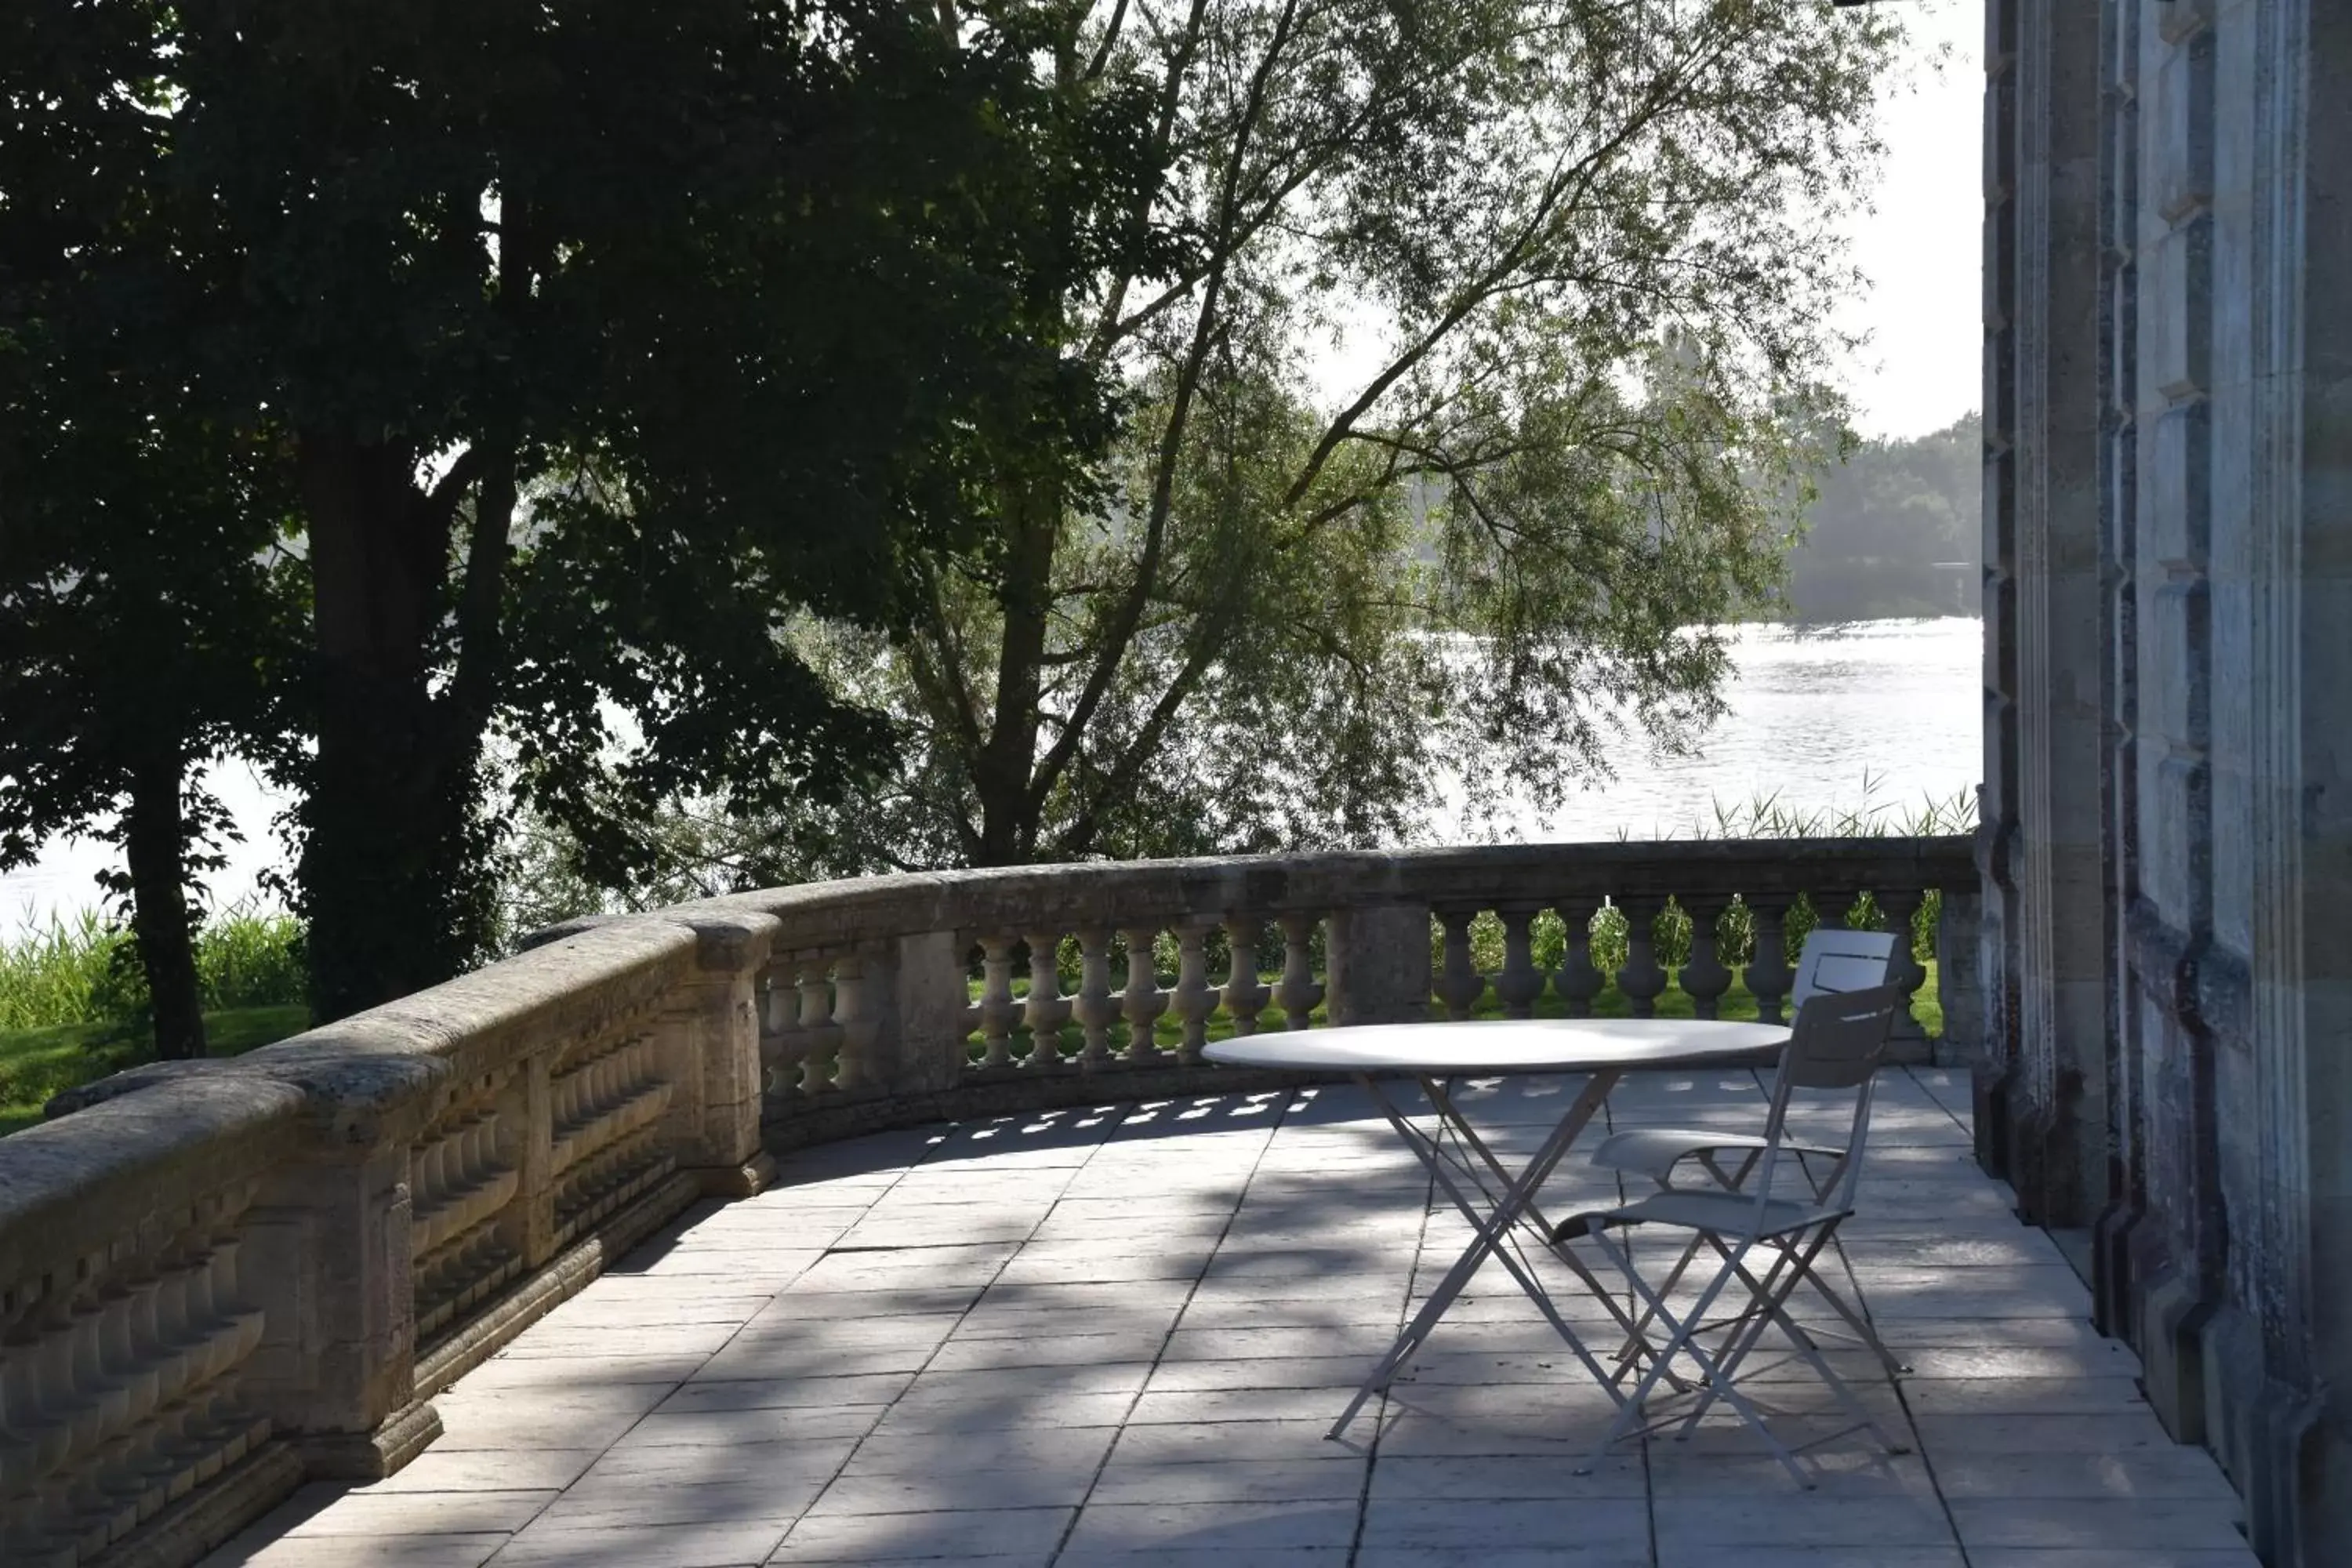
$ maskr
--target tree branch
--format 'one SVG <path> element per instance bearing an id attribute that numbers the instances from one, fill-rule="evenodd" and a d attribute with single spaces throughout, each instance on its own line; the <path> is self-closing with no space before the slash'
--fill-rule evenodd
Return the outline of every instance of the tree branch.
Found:
<path id="1" fill-rule="evenodd" d="M 1179 373 L 1175 397 L 1157 455 L 1149 520 L 1134 584 L 1108 626 L 1101 651 L 1067 722 L 1036 768 L 1030 792 L 1032 808 L 1043 803 L 1080 743 L 1087 726 L 1109 687 L 1145 613 L 1157 576 L 1173 499 L 1174 478 L 1191 408 L 1215 333 L 1217 307 L 1233 252 L 1229 246 L 1221 247 L 1217 263 L 1208 279 L 1185 363 Z M 1265 102 L 1266 90 L 1296 16 L 1298 0 L 1287 0 L 1264 55 L 1252 77 L 1219 203 L 1218 233 L 1229 235 L 1238 186 Z"/>

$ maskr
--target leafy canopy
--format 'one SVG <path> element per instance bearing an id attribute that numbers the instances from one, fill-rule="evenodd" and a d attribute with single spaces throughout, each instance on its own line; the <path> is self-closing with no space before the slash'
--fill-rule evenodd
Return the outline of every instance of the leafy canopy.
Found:
<path id="1" fill-rule="evenodd" d="M 129 365 L 148 380 L 118 411 L 156 454 L 139 491 L 103 498 L 121 519 L 32 574 L 62 593 L 148 569 L 185 585 L 216 646 L 258 647 L 233 593 L 286 517 L 306 646 L 273 689 L 299 698 L 315 742 L 271 753 L 300 795 L 300 905 L 310 920 L 318 1010 L 338 1015 L 446 976 L 488 950 L 502 806 L 484 760 L 495 740 L 534 800 L 593 836 L 608 786 L 629 797 L 702 782 L 775 802 L 847 792 L 889 753 L 887 723 L 813 674 L 785 632 L 797 612 L 856 627 L 901 625 L 923 560 L 946 549 L 992 550 L 966 496 L 988 474 L 1076 484 L 1115 429 L 1106 377 L 1041 327 L 1076 277 L 1149 251 L 1124 219 L 1155 178 L 1145 101 L 1110 90 L 1071 102 L 1041 89 L 1042 8 L 1015 4 L 955 26 L 887 0 L 595 0 L 552 7 L 520 0 L 189 0 L 82 6 L 10 30 L 9 253 L 46 278 L 86 264 L 84 228 L 173 215 L 151 270 L 194 310 L 166 321 L 128 292 L 85 289 L 79 337 L 13 344 L 80 380 L 43 384 L 42 398 L 93 395 Z M 18 452 L 44 493 L 69 497 L 103 441 Z M 194 660 L 173 671 L 226 701 L 230 675 Z M 19 836 L 57 831 L 62 805 L 31 803 Z M 137 730 L 137 690 L 104 702 L 104 721 Z M 47 167 L 57 189 L 38 223 L 24 205 Z M 235 468 L 209 490 L 183 483 L 194 465 Z M 100 118 L 113 142 L 68 144 Z"/>
<path id="2" fill-rule="evenodd" d="M 1142 245 L 1069 279 L 1050 330 L 1126 395 L 1118 439 L 1089 486 L 980 461 L 969 504 L 993 547 L 922 563 L 912 627 L 886 635 L 819 616 L 800 622 L 800 644 L 834 688 L 898 720 L 894 776 L 844 809 L 785 809 L 711 792 L 640 841 L 639 873 L 713 883 L 884 866 L 1361 843 L 1412 836 L 1454 772 L 1475 811 L 1507 787 L 1547 800 L 1597 766 L 1605 736 L 1635 725 L 1665 748 L 1685 746 L 1720 710 L 1728 622 L 1771 602 L 1812 468 L 1840 437 L 1832 303 L 1857 283 L 1826 220 L 1860 197 L 1876 153 L 1871 110 L 1899 25 L 1883 14 L 1771 0 L 1126 0 L 1060 11 L 1052 89 L 1074 102 L 1117 82 L 1154 102 L 1153 145 L 1167 172 L 1126 214 Z"/>

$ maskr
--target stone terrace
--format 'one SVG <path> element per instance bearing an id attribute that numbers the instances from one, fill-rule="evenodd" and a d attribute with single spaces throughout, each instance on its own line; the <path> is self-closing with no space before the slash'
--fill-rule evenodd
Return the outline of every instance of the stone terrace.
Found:
<path id="1" fill-rule="evenodd" d="M 1498 1267 L 1488 1266 L 1405 1377 L 1337 1444 L 1321 1435 L 1410 1303 L 1457 1254 L 1467 1231 L 1357 1089 L 1041 1113 L 830 1144 L 787 1161 L 779 1185 L 750 1201 L 696 1209 L 437 1399 L 446 1436 L 391 1480 L 352 1490 L 313 1485 L 208 1561 L 245 1568 L 686 1568 L 940 1560 L 1068 1568 L 1110 1561 L 1211 1568 L 1561 1564 L 1585 1568 L 2252 1568 L 2233 1493 L 2205 1452 L 2171 1444 L 2138 1394 L 2132 1352 L 2090 1330 L 2086 1292 L 2045 1234 L 2015 1222 L 2007 1193 L 1971 1163 L 1965 1076 L 1920 1068 L 1884 1078 L 1859 1217 L 1845 1229 L 1844 1258 L 1860 1300 L 1916 1373 L 1891 1386 L 1866 1357 L 1838 1357 L 1917 1452 L 1889 1460 L 1851 1436 L 1816 1449 L 1822 1484 L 1804 1492 L 1726 1415 L 1685 1444 L 1654 1438 L 1580 1478 L 1571 1471 L 1604 1423 L 1607 1405 Z M 1630 1078 L 1612 1100 L 1612 1122 L 1757 1120 L 1761 1086 L 1745 1074 Z M 1511 1150 L 1531 1148 L 1574 1085 L 1525 1079 L 1481 1089 L 1475 1117 Z M 1824 1397 L 1800 1363 L 1751 1385 L 1799 1441 Z M 1546 1197 L 1555 1211 L 1617 1191 L 1573 1153 Z"/>

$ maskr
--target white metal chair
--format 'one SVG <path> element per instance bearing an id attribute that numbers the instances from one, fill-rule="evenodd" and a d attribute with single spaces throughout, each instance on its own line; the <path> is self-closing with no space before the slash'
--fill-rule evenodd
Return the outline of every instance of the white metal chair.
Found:
<path id="1" fill-rule="evenodd" d="M 1685 1436 L 1718 1398 L 1753 1427 L 1801 1485 L 1813 1482 L 1737 1385 L 1738 1371 L 1769 1326 L 1779 1325 L 1856 1422 L 1891 1453 L 1906 1451 L 1889 1437 L 1787 1312 L 1788 1299 L 1801 1282 L 1826 1290 L 1813 1266 L 1852 1209 L 1864 1152 L 1874 1079 L 1895 1011 L 1906 1000 L 1901 986 L 1883 985 L 1855 992 L 1819 992 L 1801 1007 L 1778 1074 L 1752 1184 L 1736 1190 L 1667 1187 L 1622 1207 L 1571 1215 L 1555 1228 L 1552 1244 L 1563 1251 L 1586 1239 L 1623 1274 L 1646 1310 L 1642 1322 L 1665 1328 L 1665 1342 L 1640 1345 L 1647 1363 L 1634 1391 L 1619 1410 L 1594 1458 L 1633 1431 L 1644 1404 L 1678 1359 L 1687 1358 L 1697 1369 L 1695 1407 L 1676 1417 Z M 1790 1196 L 1781 1171 L 1798 1147 L 1788 1135 L 1789 1107 L 1799 1090 L 1853 1091 L 1853 1121 L 1844 1151 L 1823 1185 L 1805 1180 L 1803 1196 Z M 1677 1315 L 1664 1299 L 1687 1267 L 1689 1251 L 1665 1284 L 1653 1288 L 1617 1234 L 1643 1225 L 1685 1231 L 1720 1258 L 1720 1268 L 1688 1310 Z M 1736 1280 L 1748 1292 L 1746 1307 L 1726 1319 L 1710 1321 L 1708 1314 Z M 1700 1333 L 1727 1331 L 1723 1343 L 1712 1352 L 1700 1342 Z M 1760 1277 L 1751 1263 L 1760 1252 L 1771 1259 Z"/>
<path id="2" fill-rule="evenodd" d="M 1603 1140 L 1591 1159 L 1596 1167 L 1647 1175 L 1660 1190 L 1673 1190 L 1676 1172 L 1692 1162 L 1721 1190 L 1739 1191 L 1768 1145 L 1765 1136 L 1685 1127 L 1630 1129 Z M 1792 985 L 1792 1006 L 1799 1010 L 1818 994 L 1850 993 L 1887 984 L 1898 940 L 1895 934 L 1816 927 L 1806 939 Z M 1837 1293 L 1823 1287 L 1825 1301 L 1895 1376 L 1909 1370 L 1881 1341 L 1871 1325 Z M 1847 1151 L 1836 1146 L 1790 1143 L 1781 1152 L 1796 1155 L 1801 1172 L 1811 1180 L 1811 1160 L 1840 1161 Z M 1670 1292 L 1698 1253 L 1701 1242 L 1695 1237 L 1661 1289 Z M 1621 1364 L 1639 1352 L 1639 1337 L 1630 1338 L 1619 1353 Z"/>

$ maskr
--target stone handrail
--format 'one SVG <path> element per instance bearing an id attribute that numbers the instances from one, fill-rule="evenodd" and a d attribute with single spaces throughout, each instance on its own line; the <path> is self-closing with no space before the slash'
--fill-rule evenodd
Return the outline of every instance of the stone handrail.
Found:
<path id="1" fill-rule="evenodd" d="M 1948 894 L 1940 931 L 1948 1056 L 1973 1035 L 1975 877 L 1969 838 L 1945 837 L 1585 844 L 1055 866 L 878 878 L 743 894 L 692 908 L 774 920 L 771 962 L 760 978 L 768 1144 L 779 1148 L 922 1114 L 949 1116 L 1097 1096 L 1117 1081 L 1137 1095 L 1185 1091 L 1200 1076 L 1199 1048 L 1212 1030 L 1467 1016 L 1491 986 L 1499 1011 L 1522 1017 L 1549 1001 L 1570 1016 L 1587 1013 L 1608 980 L 1591 962 L 1591 922 L 1605 905 L 1623 913 L 1628 952 L 1615 981 L 1636 1016 L 1649 1015 L 1673 978 L 1699 1016 L 1711 1016 L 1736 978 L 1716 953 L 1717 919 L 1736 903 L 1746 910 L 1754 949 L 1738 974 L 1766 1016 L 1782 1017 L 1792 973 L 1783 926 L 1801 895 L 1833 922 L 1859 893 L 1871 892 L 1887 921 L 1906 928 L 1930 889 Z M 1692 920 L 1690 961 L 1670 978 L 1652 943 L 1651 922 L 1672 899 Z M 1210 948 L 1251 952 L 1276 931 L 1283 956 L 1271 986 L 1247 960 L 1211 974 Z M 1481 914 L 1500 922 L 1504 962 L 1490 974 L 1475 969 L 1469 931 Z M 1559 921 L 1566 959 L 1550 973 L 1534 963 L 1533 927 L 1546 910 Z M 1897 1059 L 1927 1059 L 1925 1032 L 1908 1016 L 1897 1029 Z M 1902 943 L 1897 978 L 1916 990 L 1926 975 Z M 1076 987 L 1065 987 L 1061 960 L 1072 943 L 1079 954 Z M 1172 985 L 1162 984 L 1159 955 L 1173 948 Z M 1083 1039 L 1069 1050 L 1061 1037 L 1074 1025 Z"/>
<path id="2" fill-rule="evenodd" d="M 49 1568 L 186 1564 L 310 1477 L 369 1479 L 399 1468 L 438 1435 L 430 1397 L 698 1196 L 750 1194 L 772 1173 L 772 1151 L 887 1125 L 1097 1098 L 1229 1090 L 1259 1081 L 1199 1059 L 1212 1031 L 1466 1016 L 1491 987 L 1501 1012 L 1589 1011 L 1608 980 L 1592 962 L 1593 916 L 1608 904 L 1627 917 L 1617 988 L 1636 1014 L 1653 1011 L 1671 982 L 1649 929 L 1670 898 L 1691 917 L 1690 952 L 1675 979 L 1700 1016 L 1712 1015 L 1734 981 L 1716 942 L 1717 919 L 1738 903 L 1754 939 L 1740 975 L 1766 1015 L 1779 1016 L 1790 979 L 1783 921 L 1801 895 L 1830 920 L 1864 891 L 1898 924 L 1940 890 L 1947 1050 L 1971 1042 L 1975 879 L 1968 839 L 1576 845 L 1068 866 L 877 878 L 776 889 L 553 929 L 519 954 L 446 984 L 232 1060 L 136 1068 L 61 1099 L 48 1122 L 0 1141 L 0 1562 Z M 1471 936 L 1478 916 L 1499 921 L 1501 964 L 1481 973 Z M 1538 922 L 1558 918 L 1562 961 L 1548 973 L 1534 963 Z M 1282 958 L 1269 984 L 1255 955 L 1278 933 Z"/>

